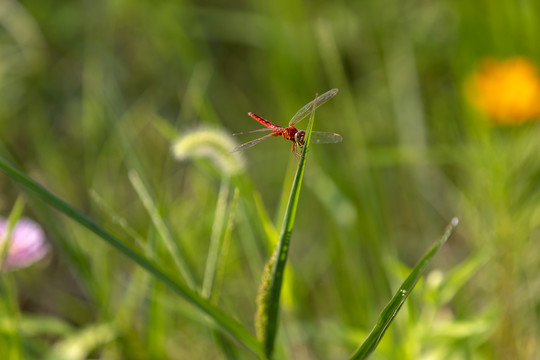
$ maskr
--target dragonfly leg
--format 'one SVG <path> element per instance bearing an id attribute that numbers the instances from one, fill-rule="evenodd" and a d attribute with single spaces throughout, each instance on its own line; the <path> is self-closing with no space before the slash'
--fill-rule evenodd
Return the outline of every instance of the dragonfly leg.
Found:
<path id="1" fill-rule="evenodd" d="M 298 159 L 300 158 L 302 154 L 303 144 L 299 144 L 295 142 L 294 144 L 293 142 L 293 147 L 291 152 L 293 152 L 297 158 Z"/>
<path id="2" fill-rule="evenodd" d="M 298 159 L 299 158 L 298 149 L 297 151 L 297 146 L 296 142 L 293 141 L 293 143 L 292 147 L 291 152 L 294 153 L 296 158 Z"/>

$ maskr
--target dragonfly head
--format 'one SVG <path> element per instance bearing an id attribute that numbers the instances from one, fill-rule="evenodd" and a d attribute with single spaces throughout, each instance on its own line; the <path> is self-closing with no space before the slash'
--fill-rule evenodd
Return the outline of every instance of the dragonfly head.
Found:
<path id="1" fill-rule="evenodd" d="M 295 143 L 300 147 L 301 147 L 304 145 L 305 131 L 301 130 L 295 133 L 294 138 Z"/>

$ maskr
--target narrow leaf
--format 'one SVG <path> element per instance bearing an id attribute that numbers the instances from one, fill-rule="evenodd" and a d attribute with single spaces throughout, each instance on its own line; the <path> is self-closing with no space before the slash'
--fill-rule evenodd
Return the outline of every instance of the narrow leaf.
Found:
<path id="1" fill-rule="evenodd" d="M 417 282 L 424 273 L 427 267 L 435 255 L 450 236 L 458 223 L 458 218 L 453 218 L 442 236 L 432 247 L 417 264 L 391 300 L 381 313 L 376 324 L 366 339 L 350 357 L 349 360 L 365 359 L 373 352 L 382 338 L 385 332 L 399 311 L 406 299 L 413 289 Z"/>
<path id="2" fill-rule="evenodd" d="M 8 176 L 29 190 L 46 203 L 60 211 L 83 226 L 90 230 L 133 261 L 148 272 L 155 278 L 164 284 L 211 318 L 226 332 L 237 338 L 241 342 L 254 352 L 258 354 L 262 353 L 261 346 L 257 340 L 245 327 L 222 311 L 189 287 L 185 283 L 176 281 L 159 268 L 152 262 L 124 243 L 106 231 L 94 222 L 67 203 L 21 172 L 9 164 L 4 158 L 0 157 L 0 169 L 4 171 Z"/>
<path id="3" fill-rule="evenodd" d="M 311 114 L 310 121 L 306 130 L 306 136 L 304 145 L 293 184 L 282 227 L 282 231 L 280 237 L 277 247 L 268 264 L 266 265 L 258 295 L 258 308 L 255 321 L 259 339 L 263 342 L 263 346 L 265 354 L 268 358 L 272 357 L 277 330 L 279 313 L 280 297 L 283 280 L 283 276 L 287 259 L 289 246 L 295 218 L 305 166 L 306 156 L 309 146 L 313 124 L 314 111 L 317 101 L 311 103 Z"/>
<path id="4" fill-rule="evenodd" d="M 151 197 L 148 189 L 143 182 L 137 171 L 133 169 L 129 171 L 128 175 L 131 183 L 148 213 L 155 227 L 173 260 L 184 281 L 192 288 L 194 288 L 195 284 L 192 273 L 189 269 L 188 263 L 178 246 L 164 220 L 158 210 L 156 205 Z"/>

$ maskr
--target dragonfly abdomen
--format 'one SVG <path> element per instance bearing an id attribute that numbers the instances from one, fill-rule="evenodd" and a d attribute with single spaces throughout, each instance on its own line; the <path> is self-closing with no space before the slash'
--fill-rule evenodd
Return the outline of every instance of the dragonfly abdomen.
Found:
<path id="1" fill-rule="evenodd" d="M 266 127 L 272 129 L 278 128 L 280 127 L 267 120 L 251 112 L 249 112 L 248 115 Z"/>

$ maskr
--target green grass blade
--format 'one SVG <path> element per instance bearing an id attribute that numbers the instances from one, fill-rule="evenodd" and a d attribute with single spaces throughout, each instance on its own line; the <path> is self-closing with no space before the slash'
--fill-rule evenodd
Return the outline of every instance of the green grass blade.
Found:
<path id="1" fill-rule="evenodd" d="M 148 244 L 145 241 L 136 231 L 136 230 L 129 225 L 127 220 L 121 215 L 116 211 L 113 208 L 98 192 L 93 189 L 90 190 L 90 195 L 93 201 L 105 215 L 109 217 L 114 224 L 118 225 L 129 238 L 143 251 L 147 258 L 154 258 L 154 249 Z"/>
<path id="2" fill-rule="evenodd" d="M 366 359 L 375 349 L 382 338 L 385 332 L 399 311 L 406 299 L 413 289 L 417 282 L 427 269 L 427 267 L 435 255 L 450 236 L 458 223 L 458 218 L 453 218 L 442 236 L 435 243 L 431 248 L 417 264 L 391 300 L 381 313 L 376 324 L 366 339 L 350 357 L 350 360 Z"/>
<path id="3" fill-rule="evenodd" d="M 13 359 L 24 359 L 24 355 L 23 344 L 20 325 L 22 317 L 18 303 L 18 297 L 16 288 L 13 277 L 9 274 L 4 274 L 4 265 L 12 239 L 13 231 L 18 221 L 22 217 L 25 205 L 25 201 L 21 195 L 19 195 L 11 211 L 7 221 L 7 225 L 4 231 L 3 237 L 0 241 L 1 248 L 0 261 L 0 323 L 4 324 L 4 329 L 0 329 L 0 333 L 7 343 L 6 349 L 2 352 L 6 358 Z M 4 343 L 2 340 L 0 346 Z"/>
<path id="4" fill-rule="evenodd" d="M 0 157 L 0 168 L 11 178 L 16 181 L 29 190 L 46 203 L 55 208 L 80 224 L 90 230 L 151 274 L 155 278 L 171 289 L 211 318 L 226 332 L 237 338 L 241 342 L 254 352 L 258 354 L 263 353 L 260 344 L 257 340 L 245 327 L 222 311 L 189 287 L 184 283 L 175 281 L 169 276 L 150 261 L 106 231 L 94 222 L 67 203 L 21 172 L 9 164 L 4 158 Z"/>
<path id="5" fill-rule="evenodd" d="M 259 337 L 262 341 L 265 354 L 268 358 L 272 357 L 277 330 L 278 322 L 280 298 L 284 272 L 287 259 L 289 246 L 295 218 L 299 197 L 305 166 L 306 155 L 308 150 L 310 141 L 315 107 L 313 102 L 311 115 L 306 134 L 305 143 L 293 183 L 283 223 L 278 245 L 265 271 L 271 271 L 271 276 L 265 280 L 265 274 L 263 274 L 263 279 L 259 293 L 257 318 Z"/>
<path id="6" fill-rule="evenodd" d="M 229 196 L 229 178 L 224 178 L 221 183 L 215 212 L 214 219 L 206 263 L 201 293 L 205 298 L 210 299 L 212 295 L 215 280 L 219 261 L 225 227 L 226 225 L 225 220 L 226 214 L 227 200 Z"/>
<path id="7" fill-rule="evenodd" d="M 25 205 L 25 201 L 20 195 L 17 199 L 9 216 L 6 229 L 2 239 L 0 239 L 0 244 L 3 246 L 0 246 L 0 272 L 4 271 L 4 266 L 8 251 L 12 238 L 12 234 L 16 224 L 22 216 Z"/>
<path id="8" fill-rule="evenodd" d="M 158 210 L 146 186 L 136 170 L 133 169 L 128 172 L 129 179 L 150 217 L 157 231 L 173 260 L 184 281 L 192 288 L 196 285 L 192 274 L 189 268 L 188 263 L 175 240 L 161 215 Z"/>

